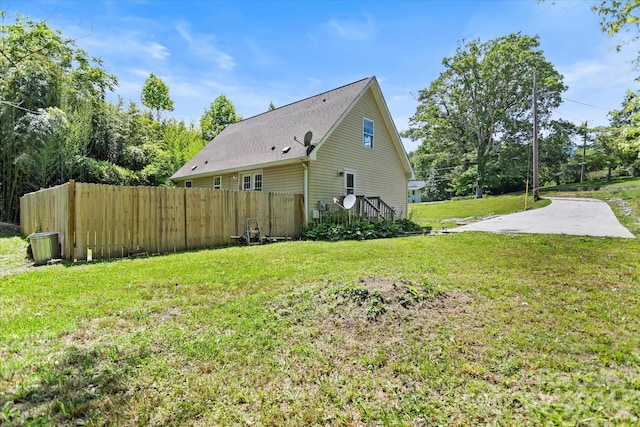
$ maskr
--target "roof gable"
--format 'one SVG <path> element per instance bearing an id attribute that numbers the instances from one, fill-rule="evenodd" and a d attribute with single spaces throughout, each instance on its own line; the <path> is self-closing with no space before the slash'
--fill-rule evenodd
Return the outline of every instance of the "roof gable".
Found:
<path id="1" fill-rule="evenodd" d="M 295 162 L 303 159 L 314 158 L 317 151 L 367 90 L 371 87 L 378 107 L 382 113 L 394 144 L 400 155 L 403 165 L 408 176 L 412 176 L 412 169 L 375 77 L 370 77 L 293 103 L 229 125 L 206 146 L 170 178 L 176 180 L 188 177 L 192 178 L 215 173 L 227 173 L 242 170 Z M 309 130 L 313 135 L 310 142 L 314 147 L 310 156 L 302 141 L 305 135 Z"/>
<path id="2" fill-rule="evenodd" d="M 220 171 L 230 171 L 269 164 L 288 163 L 307 156 L 307 147 L 303 146 L 303 139 L 306 132 L 312 131 L 311 145 L 317 145 L 339 120 L 373 78 L 367 78 L 330 91 L 316 95 L 229 125 L 204 148 L 173 175 L 172 179 L 202 175 Z"/>
<path id="3" fill-rule="evenodd" d="M 413 178 L 413 170 L 392 118 L 383 95 L 375 77 L 372 77 L 367 84 L 331 129 L 322 139 L 319 143 L 317 149 L 310 154 L 313 159 L 315 153 L 330 136 L 333 131 L 341 123 L 342 119 L 348 115 L 351 110 L 365 94 L 369 88 L 371 90 L 377 106 L 382 116 L 389 133 L 394 146 L 398 153 L 403 167 L 409 180 Z"/>

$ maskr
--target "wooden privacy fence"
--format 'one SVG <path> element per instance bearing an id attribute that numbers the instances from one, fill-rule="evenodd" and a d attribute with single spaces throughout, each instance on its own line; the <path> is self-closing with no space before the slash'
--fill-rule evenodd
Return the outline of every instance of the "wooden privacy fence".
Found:
<path id="1" fill-rule="evenodd" d="M 231 191 L 197 188 L 125 187 L 71 182 L 62 185 L 27 194 L 20 198 L 21 232 L 26 236 L 35 232 L 58 232 L 62 257 L 68 260 L 87 260 L 87 249 L 92 250 L 92 257 L 105 259 L 125 257 L 134 252 L 165 253 L 233 244 L 231 236 L 244 234 L 246 217 L 257 218 L 264 236 L 294 237 L 299 235 L 302 216 L 300 209 L 302 195 L 298 194 L 240 191 Z"/>

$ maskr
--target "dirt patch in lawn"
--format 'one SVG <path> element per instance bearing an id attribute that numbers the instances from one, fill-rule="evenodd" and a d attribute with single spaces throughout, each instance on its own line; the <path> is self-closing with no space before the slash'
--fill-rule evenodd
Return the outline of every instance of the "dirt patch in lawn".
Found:
<path id="1" fill-rule="evenodd" d="M 468 325 L 479 324 L 478 313 L 473 308 L 473 296 L 457 290 L 442 290 L 437 284 L 402 280 L 391 278 L 365 277 L 348 284 L 328 283 L 284 296 L 272 303 L 272 308 L 279 321 L 287 324 L 287 347 L 280 350 L 279 358 L 282 365 L 297 367 L 289 372 L 281 388 L 304 395 L 320 396 L 328 392 L 343 405 L 356 409 L 363 399 L 367 401 L 368 410 L 397 405 L 417 390 L 428 390 L 432 394 L 439 394 L 438 386 L 430 383 L 440 378 L 438 372 L 452 370 L 455 354 L 459 353 L 450 333 L 451 325 L 462 317 L 469 319 Z M 352 421 L 356 425 L 364 421 L 356 416 Z M 425 424 L 414 420 L 416 425 Z"/>
<path id="2" fill-rule="evenodd" d="M 331 324 L 334 329 L 348 330 L 362 326 L 370 327 L 411 322 L 423 325 L 439 321 L 444 317 L 465 312 L 472 300 L 471 296 L 458 291 L 441 291 L 438 286 L 427 282 L 419 283 L 410 281 L 387 278 L 366 277 L 349 284 L 330 284 L 326 286 L 288 295 L 275 303 L 275 311 L 281 317 L 290 317 L 293 323 Z"/>
<path id="3" fill-rule="evenodd" d="M 299 340 L 307 343 L 323 358 L 327 357 L 337 363 L 352 363 L 354 359 L 360 359 L 365 369 L 385 363 L 395 358 L 404 359 L 407 354 L 415 350 L 414 345 L 421 347 L 442 339 L 442 327 L 447 327 L 455 318 L 466 317 L 470 326 L 478 322 L 477 314 L 471 307 L 472 297 L 462 292 L 453 290 L 444 292 L 432 284 L 385 278 L 366 277 L 349 284 L 331 284 L 326 287 L 290 294 L 275 303 L 275 312 L 283 320 L 289 322 L 290 332 Z M 379 361 L 368 360 L 368 355 L 380 354 Z"/>

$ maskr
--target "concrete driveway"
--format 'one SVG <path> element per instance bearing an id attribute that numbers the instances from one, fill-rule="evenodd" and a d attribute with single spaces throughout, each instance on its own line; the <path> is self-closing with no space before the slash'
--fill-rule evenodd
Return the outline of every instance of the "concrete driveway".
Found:
<path id="1" fill-rule="evenodd" d="M 549 197 L 552 203 L 546 207 L 497 217 L 487 220 L 477 222 L 449 230 L 450 232 L 481 231 L 504 233 L 558 234 L 605 237 L 636 238 L 629 230 L 622 226 L 607 203 L 594 199 Z"/>

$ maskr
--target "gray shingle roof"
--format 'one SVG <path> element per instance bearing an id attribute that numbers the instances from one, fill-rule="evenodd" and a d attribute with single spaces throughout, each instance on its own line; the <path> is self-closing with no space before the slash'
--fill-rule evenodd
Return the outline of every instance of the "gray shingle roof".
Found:
<path id="1" fill-rule="evenodd" d="M 416 181 L 409 181 L 408 184 L 408 189 L 411 190 L 418 190 L 424 188 L 426 185 L 426 181 L 414 180 Z"/>
<path id="2" fill-rule="evenodd" d="M 375 78 L 371 77 L 302 100 L 229 125 L 204 148 L 175 173 L 171 178 L 175 179 L 210 174 L 216 172 L 230 171 L 258 167 L 265 165 L 291 162 L 307 156 L 307 149 L 301 144 L 307 131 L 311 131 L 313 135 L 311 144 L 316 145 L 323 140 L 358 97 Z"/>

